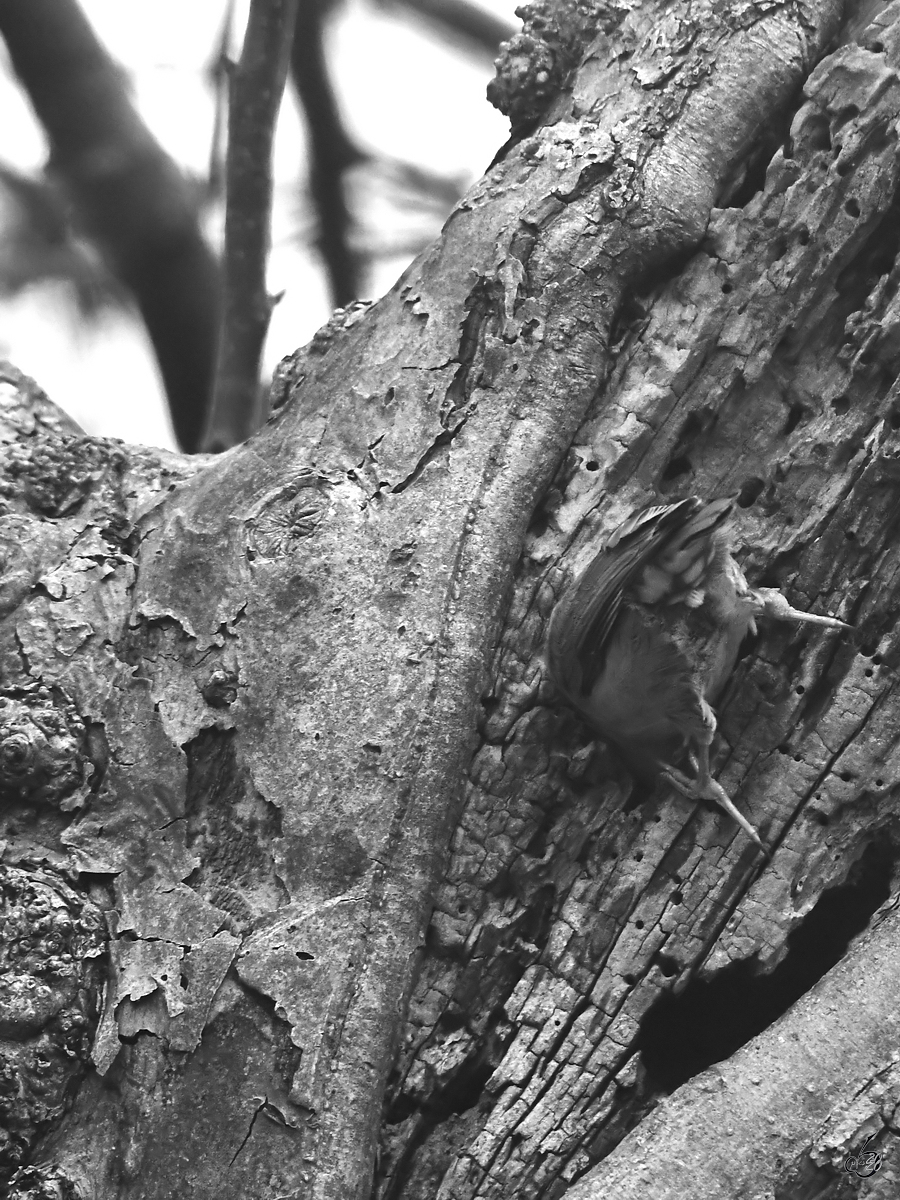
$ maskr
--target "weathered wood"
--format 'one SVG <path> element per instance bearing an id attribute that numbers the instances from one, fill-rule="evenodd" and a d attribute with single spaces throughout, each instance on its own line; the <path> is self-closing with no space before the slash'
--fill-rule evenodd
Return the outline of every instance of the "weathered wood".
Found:
<path id="1" fill-rule="evenodd" d="M 7 863 L 66 877 L 82 897 L 81 938 L 106 912 L 110 971 L 103 1012 L 66 1117 L 33 1117 L 22 1137 L 35 1171 L 88 1197 L 368 1196 L 374 1166 L 382 1197 L 559 1197 L 660 1101 L 640 1022 L 665 993 L 754 957 L 769 971 L 789 952 L 788 935 L 858 859 L 889 876 L 897 780 L 893 706 L 897 399 L 895 349 L 897 43 L 891 6 L 874 32 L 851 22 L 836 49 L 837 5 L 793 6 L 642 5 L 585 48 L 581 68 L 550 103 L 542 130 L 518 143 L 453 212 L 441 238 L 378 304 L 343 311 L 280 371 L 268 427 L 219 459 L 185 459 L 83 438 L 12 376 L 2 448 L 9 566 L 0 612 L 3 694 L 59 728 L 8 791 Z M 769 868 L 723 818 L 664 795 L 627 806 L 630 782 L 553 694 L 540 661 L 544 628 L 564 572 L 584 563 L 595 539 L 644 499 L 740 493 L 739 557 L 751 583 L 779 583 L 798 603 L 852 620 L 856 637 L 768 630 L 740 665 L 721 707 L 721 779 L 777 852 Z M 786 1150 L 799 1162 L 810 1131 L 800 1128 Z"/>

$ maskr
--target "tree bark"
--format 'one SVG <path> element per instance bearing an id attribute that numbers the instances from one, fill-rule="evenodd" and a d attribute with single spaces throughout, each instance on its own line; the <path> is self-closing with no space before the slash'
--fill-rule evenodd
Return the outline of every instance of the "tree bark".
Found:
<path id="1" fill-rule="evenodd" d="M 543 128 L 517 143 L 456 208 L 439 240 L 378 303 L 343 310 L 278 372 L 268 426 L 218 459 L 168 456 L 81 437 L 22 379 L 8 372 L 4 441 L 9 572 L 0 600 L 5 733 L 9 929 L 53 917 L 64 974 L 33 945 L 15 985 L 43 998 L 2 1027 L 8 1074 L 21 1089 L 10 1195 L 41 1185 L 81 1197 L 364 1197 L 402 1200 L 643 1194 L 838 1195 L 861 1182 L 841 1164 L 874 1131 L 889 1145 L 896 1087 L 885 996 L 898 942 L 892 915 L 819 983 L 893 891 L 898 770 L 895 665 L 898 379 L 896 276 L 900 5 L 846 12 L 825 2 L 800 6 L 643 5 L 615 21 L 583 9 L 540 11 L 501 65 L 498 86 L 519 129 L 539 111 Z M 795 604 L 853 621 L 854 636 L 765 629 L 741 661 L 719 707 L 718 777 L 775 851 L 770 865 L 724 817 L 662 793 L 639 798 L 613 758 L 554 696 L 540 659 L 545 622 L 567 574 L 594 554 L 597 539 L 642 502 L 739 493 L 738 557 L 752 584 L 782 586 Z M 581 64 L 571 77 L 545 69 L 569 56 Z M 777 1057 L 792 1035 L 790 1089 Z"/>

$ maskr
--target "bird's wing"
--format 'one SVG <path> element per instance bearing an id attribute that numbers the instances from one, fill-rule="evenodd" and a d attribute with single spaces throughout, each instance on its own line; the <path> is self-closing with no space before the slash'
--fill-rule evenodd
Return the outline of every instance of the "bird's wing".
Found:
<path id="1" fill-rule="evenodd" d="M 637 572 L 658 552 L 675 530 L 682 526 L 704 506 L 697 498 L 691 497 L 673 504 L 649 507 L 631 516 L 616 529 L 582 575 L 562 598 L 554 611 L 548 636 L 548 656 L 551 673 L 561 690 L 575 697 L 589 694 L 603 665 L 608 639 L 619 612 L 624 591 Z"/>
<path id="2" fill-rule="evenodd" d="M 720 528 L 730 518 L 734 505 L 734 497 L 728 497 L 701 505 L 693 512 L 685 515 L 684 519 L 659 548 L 634 584 L 635 599 L 644 604 L 685 602 L 692 592 L 702 595 L 714 564 L 721 556 L 722 542 L 717 535 Z"/>

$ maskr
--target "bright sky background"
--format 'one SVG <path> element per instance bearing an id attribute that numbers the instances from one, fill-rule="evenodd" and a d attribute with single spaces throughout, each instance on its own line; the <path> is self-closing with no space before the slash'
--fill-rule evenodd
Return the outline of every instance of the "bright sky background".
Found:
<path id="1" fill-rule="evenodd" d="M 443 42 L 427 26 L 400 19 L 368 0 L 346 0 L 334 17 L 329 35 L 332 70 L 348 128 L 363 149 L 377 151 L 470 183 L 482 173 L 507 135 L 508 123 L 483 97 L 493 72 L 490 61 Z M 78 319 L 61 289 L 42 285 L 11 301 L 0 300 L 0 354 L 34 377 L 88 432 L 174 448 L 174 442 L 153 357 L 140 324 L 124 313 L 106 317 L 97 326 Z M 164 147 L 186 169 L 204 176 L 208 167 L 214 101 L 205 76 L 221 26 L 226 0 L 82 0 L 82 5 L 99 36 L 128 73 L 138 111 Z M 266 372 L 282 357 L 309 340 L 331 311 L 324 279 L 314 255 L 294 239 L 306 222 L 298 196 L 306 141 L 292 94 L 287 93 L 279 125 L 275 156 L 276 193 L 269 291 L 286 293 L 274 313 L 265 355 Z M 4 114 L 0 159 L 21 170 L 39 169 L 47 156 L 43 135 L 7 66 L 0 70 L 0 109 Z M 394 256 L 377 262 L 368 289 L 373 298 L 388 289 L 406 264 L 406 257 Z M 483 5 L 512 21 L 516 0 L 481 0 Z M 403 234 L 390 211 L 373 214 L 396 223 L 383 231 L 386 242 Z"/>

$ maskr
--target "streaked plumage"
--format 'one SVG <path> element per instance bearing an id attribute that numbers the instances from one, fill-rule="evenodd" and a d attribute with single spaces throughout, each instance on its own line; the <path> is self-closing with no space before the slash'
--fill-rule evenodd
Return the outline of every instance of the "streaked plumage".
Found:
<path id="1" fill-rule="evenodd" d="M 548 638 L 548 662 L 556 686 L 604 738 L 615 744 L 636 776 L 648 780 L 663 775 L 686 796 L 713 800 L 734 817 L 762 849 L 758 834 L 709 773 L 709 751 L 717 723 L 711 707 L 735 666 L 740 646 L 760 615 L 846 628 L 844 621 L 795 611 L 777 589 L 751 589 L 731 553 L 724 528 L 735 506 L 732 497 L 705 503 L 693 497 L 671 504 L 646 508 L 632 515 L 608 539 L 584 573 L 567 589 L 552 614 Z M 696 776 L 693 780 L 674 768 L 687 752 L 696 758 Z"/>

